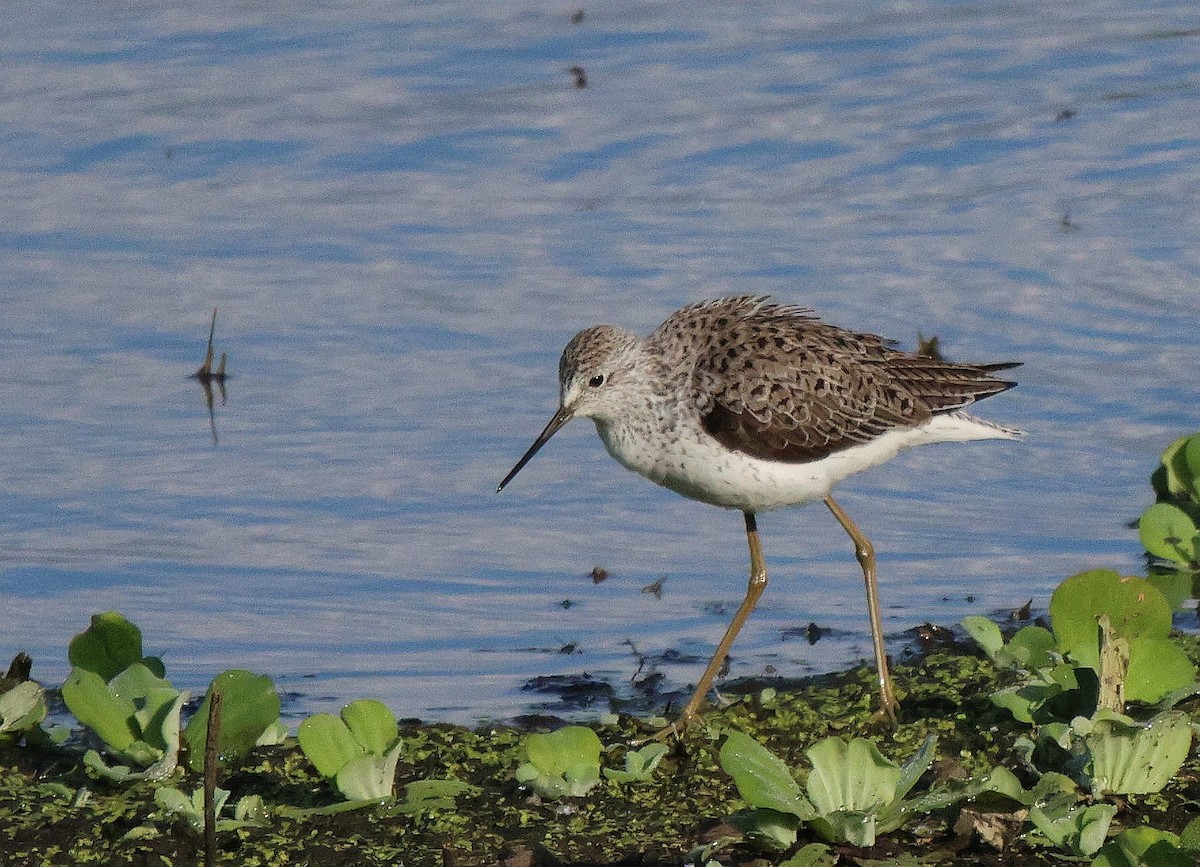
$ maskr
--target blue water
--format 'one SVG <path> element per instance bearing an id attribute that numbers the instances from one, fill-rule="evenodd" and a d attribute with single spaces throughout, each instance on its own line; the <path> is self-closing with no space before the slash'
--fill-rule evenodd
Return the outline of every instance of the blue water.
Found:
<path id="1" fill-rule="evenodd" d="M 176 684 L 198 689 L 225 667 L 266 671 L 293 693 L 294 714 L 376 695 L 402 714 L 466 722 L 518 714 L 531 699 L 518 688 L 533 676 L 586 671 L 622 683 L 638 668 L 633 651 L 708 654 L 746 586 L 741 518 L 666 493 L 616 467 L 585 422 L 565 429 L 500 497 L 493 488 L 554 411 L 557 353 L 577 329 L 606 320 L 647 332 L 683 302 L 735 292 L 767 293 L 815 308 L 832 322 L 914 344 L 920 331 L 960 360 L 1022 360 L 1018 389 L 984 403 L 980 414 L 1029 430 L 1028 441 L 924 448 L 843 485 L 841 501 L 876 542 L 893 651 L 911 626 L 1045 601 L 1060 578 L 1089 567 L 1142 568 L 1132 521 L 1151 499 L 1146 479 L 1170 439 L 1199 429 L 1196 334 L 1200 311 L 1200 12 L 1190 3 L 767 3 L 715 9 L 680 3 L 591 6 L 575 25 L 572 5 L 351 2 L 329 6 L 94 4 L 66 15 L 46 4 L 15 4 L 0 35 L 0 311 L 0 654 L 32 653 L 35 676 L 54 684 L 67 674 L 66 644 L 94 612 L 117 608 L 140 625 Z M 846 538 L 823 509 L 767 514 L 759 521 L 774 582 L 735 649 L 734 675 L 824 671 L 870 655 L 860 578 Z M 234 378 L 214 408 L 217 444 L 196 382 L 212 307 Z M 812 621 L 835 632 L 814 646 L 782 636 Z M 699 674 L 692 662 L 663 669 L 679 685 Z M 573 65 L 587 69 L 588 88 L 573 87 Z M 640 590 L 665 577 L 661 600 Z"/>

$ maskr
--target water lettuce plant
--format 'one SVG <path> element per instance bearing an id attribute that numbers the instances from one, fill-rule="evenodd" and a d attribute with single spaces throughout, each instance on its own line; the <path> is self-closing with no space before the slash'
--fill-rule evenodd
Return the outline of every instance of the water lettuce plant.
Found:
<path id="1" fill-rule="evenodd" d="M 1049 768 L 1060 769 L 1069 775 L 1095 796 L 1111 793 L 1120 795 L 1153 793 L 1161 790 L 1178 772 L 1190 751 L 1193 727 L 1189 717 L 1181 711 L 1163 711 L 1144 723 L 1108 710 L 1100 710 L 1093 718 L 1077 717 L 1068 724 L 1050 723 L 1040 727 L 1033 739 L 1021 738 L 1015 744 L 1026 756 L 1032 769 L 1039 772 Z"/>
<path id="2" fill-rule="evenodd" d="M 1117 811 L 1115 805 L 1083 802 L 1074 781 L 1060 774 L 1051 772 L 1043 775 L 1030 793 L 1028 817 L 1034 831 L 1055 847 L 1065 850 L 1076 856 L 1083 857 L 1094 855 L 1103 846 L 1113 819 Z"/>
<path id="3" fill-rule="evenodd" d="M 396 766 L 402 746 L 395 717 L 385 705 L 375 700 L 365 699 L 353 702 L 342 709 L 339 717 L 324 713 L 310 716 L 301 723 L 297 736 L 301 750 L 322 776 L 333 781 L 341 794 L 350 801 L 368 803 L 393 797 Z"/>
<path id="4" fill-rule="evenodd" d="M 1160 465 L 1151 476 L 1151 484 L 1156 494 L 1156 502 L 1143 513 L 1138 522 L 1139 537 L 1147 552 L 1157 561 L 1175 568 L 1193 571 L 1200 570 L 1200 433 L 1178 438 L 1163 452 Z"/>
<path id="5" fill-rule="evenodd" d="M 516 769 L 516 778 L 519 783 L 529 786 L 542 797 L 552 799 L 583 796 L 600 782 L 600 757 L 602 745 L 594 730 L 581 726 L 568 726 L 548 734 L 529 734 L 524 743 L 527 760 Z"/>
<path id="6" fill-rule="evenodd" d="M 14 685 L 0 694 L 0 742 L 6 741 L 13 742 L 40 730 L 40 725 L 49 712 L 44 697 L 44 689 L 35 681 L 27 680 Z"/>
<path id="7" fill-rule="evenodd" d="M 453 778 L 429 778 L 408 783 L 405 788 L 405 799 L 394 808 L 396 812 L 414 815 L 428 811 L 453 809 L 458 796 L 465 793 L 476 794 L 480 791 L 479 787 Z"/>
<path id="8" fill-rule="evenodd" d="M 141 630 L 115 611 L 93 616 L 90 627 L 71 641 L 68 655 L 74 667 L 62 687 L 63 699 L 71 713 L 103 741 L 106 753 L 119 763 L 110 767 L 95 750 L 85 755 L 85 763 L 99 774 L 114 780 L 163 779 L 176 768 L 181 746 L 187 745 L 189 765 L 195 771 L 202 769 L 211 695 L 216 691 L 223 695 L 223 709 L 217 743 L 222 760 L 241 758 L 258 743 L 276 743 L 286 736 L 286 729 L 279 721 L 280 702 L 270 678 L 237 669 L 214 677 L 201 707 L 181 733 L 181 714 L 189 693 L 176 690 L 166 678 L 161 658 L 143 656 Z"/>
<path id="9" fill-rule="evenodd" d="M 211 700 L 215 692 L 222 696 L 218 736 L 218 753 L 221 761 L 235 760 L 245 756 L 257 745 L 281 743 L 287 734 L 287 729 L 280 721 L 280 699 L 270 678 L 243 670 L 231 670 L 222 673 L 213 679 L 199 708 L 191 718 L 183 733 L 183 739 L 188 748 L 188 765 L 194 771 L 202 771 Z"/>
<path id="10" fill-rule="evenodd" d="M 1055 590 L 1050 603 L 1051 622 L 1059 651 L 1075 663 L 1101 673 L 1101 635 L 1100 618 L 1107 617 L 1111 638 L 1128 643 L 1128 662 L 1123 685 L 1124 700 L 1153 704 L 1176 690 L 1191 686 L 1196 681 L 1196 670 L 1180 646 L 1169 638 L 1172 612 L 1170 604 L 1160 590 L 1144 578 L 1122 575 L 1110 570 L 1092 570 L 1068 578 Z"/>
<path id="11" fill-rule="evenodd" d="M 1193 867 L 1200 862 L 1200 818 L 1192 820 L 1180 835 L 1148 826 L 1141 826 L 1127 829 L 1119 833 L 1101 849 L 1091 867 Z"/>
<path id="12" fill-rule="evenodd" d="M 835 737 L 821 740 L 806 752 L 812 766 L 804 791 L 784 762 L 748 735 L 735 731 L 729 735 L 719 753 L 720 766 L 733 777 L 740 796 L 752 809 L 735 817 L 735 823 L 748 835 L 780 850 L 796 843 L 798 823 L 804 822 L 828 842 L 847 842 L 859 846 L 873 846 L 877 834 L 897 829 L 914 813 L 943 806 L 966 795 L 958 792 L 945 801 L 939 794 L 910 801 L 905 798 L 933 761 L 936 738 L 931 735 L 903 767 L 884 757 L 873 742 L 858 738 L 847 741 Z"/>
<path id="13" fill-rule="evenodd" d="M 154 795 L 155 804 L 166 818 L 181 818 L 196 834 L 204 831 L 204 787 L 197 788 L 189 795 L 174 787 L 163 786 L 156 789 Z M 265 823 L 265 809 L 261 795 L 247 795 L 239 799 L 235 805 L 232 818 L 221 818 L 220 814 L 228 802 L 230 791 L 218 787 L 214 791 L 214 814 L 216 818 L 216 831 L 221 832 L 248 827 L 262 827 Z"/>
<path id="14" fill-rule="evenodd" d="M 165 677 L 165 670 L 161 659 L 157 657 L 144 657 L 142 653 L 142 635 L 140 629 L 117 612 L 111 611 L 92 616 L 89 628 L 72 639 L 68 648 L 68 659 L 73 667 L 93 672 L 107 682 L 133 664 L 140 663 L 159 678 Z"/>
<path id="15" fill-rule="evenodd" d="M 180 742 L 180 714 L 188 693 L 177 691 L 165 677 L 161 659 L 143 656 L 141 631 L 115 611 L 93 616 L 89 628 L 70 642 L 68 656 L 74 667 L 62 687 L 63 700 L 78 721 L 94 731 L 105 744 L 105 752 L 122 764 L 109 767 L 95 750 L 89 750 L 84 759 L 86 765 L 102 775 L 117 780 L 144 778 L 160 779 L 169 775 L 177 765 Z"/>
<path id="16" fill-rule="evenodd" d="M 1039 626 L 1025 626 L 1005 644 L 998 626 L 982 616 L 964 617 L 963 626 L 998 667 L 1025 671 L 1025 682 L 992 695 L 994 703 L 1009 710 L 1017 720 L 1028 723 L 1065 722 L 1079 715 L 1091 716 L 1100 706 L 1121 713 L 1127 700 L 1152 705 L 1196 687 L 1196 669 L 1184 652 L 1170 637 L 1171 607 L 1162 592 L 1146 579 L 1122 575 L 1110 570 L 1090 570 L 1065 579 L 1054 592 L 1050 605 L 1052 631 Z"/>
<path id="17" fill-rule="evenodd" d="M 630 749 L 625 755 L 625 766 L 623 770 L 604 768 L 603 773 L 606 778 L 618 783 L 644 782 L 650 779 L 656 767 L 669 750 L 665 744 L 654 742 L 637 749 Z"/>

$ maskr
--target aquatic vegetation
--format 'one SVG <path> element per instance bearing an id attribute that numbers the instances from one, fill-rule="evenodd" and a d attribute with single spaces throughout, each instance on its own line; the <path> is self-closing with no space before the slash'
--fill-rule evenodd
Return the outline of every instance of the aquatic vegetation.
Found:
<path id="1" fill-rule="evenodd" d="M 141 778 L 161 779 L 169 775 L 177 765 L 180 742 L 180 714 L 188 693 L 175 690 L 167 680 L 156 676 L 142 663 L 134 663 L 107 682 L 94 672 L 79 668 L 74 668 L 62 687 L 63 698 L 73 715 L 102 739 L 110 756 L 128 764 L 109 767 L 95 750 L 88 750 L 84 762 L 102 775 L 118 781 Z M 136 772 L 130 766 L 145 769 Z"/>
<path id="2" fill-rule="evenodd" d="M 1143 513 L 1138 523 L 1139 537 L 1147 552 L 1158 561 L 1178 569 L 1200 571 L 1200 433 L 1178 438 L 1163 451 L 1160 465 L 1151 476 L 1151 483 L 1156 495 L 1156 502 Z"/>
<path id="3" fill-rule="evenodd" d="M 1122 575 L 1110 570 L 1090 570 L 1065 579 L 1054 592 L 1050 605 L 1052 631 L 1039 626 L 1025 626 L 1005 644 L 998 625 L 978 615 L 964 618 L 963 627 L 998 666 L 1026 672 L 1025 682 L 994 694 L 992 702 L 1010 711 L 1017 720 L 1029 723 L 1068 721 L 1078 715 L 1091 716 L 1098 707 L 1123 712 L 1125 700 L 1151 705 L 1174 698 L 1196 688 L 1196 669 L 1180 646 L 1170 638 L 1171 608 L 1162 592 L 1146 579 Z"/>
<path id="4" fill-rule="evenodd" d="M 1096 796 L 1112 793 L 1119 795 L 1157 793 L 1175 776 L 1189 753 L 1192 740 L 1192 724 L 1188 716 L 1178 711 L 1164 711 L 1143 724 L 1109 710 L 1100 710 L 1093 718 L 1077 717 L 1068 724 L 1050 723 L 1039 727 L 1034 738 L 1019 738 L 1015 745 L 1026 754 L 1030 767 L 1037 771 L 1052 768 L 1064 771 Z"/>
<path id="5" fill-rule="evenodd" d="M 61 688 L 64 702 L 75 718 L 101 738 L 109 755 L 122 763 L 110 768 L 95 750 L 88 750 L 84 762 L 102 776 L 119 781 L 142 778 L 163 779 L 176 768 L 180 743 L 180 713 L 188 694 L 178 691 L 165 678 L 161 659 L 143 656 L 141 631 L 116 611 L 93 615 L 90 627 L 70 642 L 68 656 L 74 667 Z"/>
<path id="6" fill-rule="evenodd" d="M 281 743 L 287 735 L 287 729 L 280 721 L 280 700 L 271 678 L 242 670 L 230 670 L 218 675 L 211 683 L 202 704 L 192 717 L 183 733 L 183 739 L 188 748 L 189 767 L 194 771 L 202 771 L 212 695 L 220 692 L 222 699 L 218 738 L 218 755 L 225 762 L 243 758 L 254 746 Z"/>
<path id="7" fill-rule="evenodd" d="M 1127 643 L 1127 669 L 1121 681 L 1124 700 L 1153 704 L 1175 691 L 1194 685 L 1197 671 L 1179 645 L 1170 639 L 1171 607 L 1162 592 L 1147 580 L 1133 576 L 1121 576 L 1110 570 L 1093 570 L 1070 577 L 1061 583 L 1052 596 L 1050 604 L 1051 621 L 1059 652 L 1078 665 L 1093 669 L 1104 683 L 1101 661 L 1101 644 L 1106 639 Z M 1097 627 L 1102 617 L 1108 618 L 1107 633 Z"/>
<path id="8" fill-rule="evenodd" d="M 1180 835 L 1148 826 L 1142 826 L 1123 830 L 1101 849 L 1097 857 L 1092 863 L 1092 867 L 1173 867 L 1193 867 L 1200 862 L 1200 818 L 1192 820 Z"/>
<path id="9" fill-rule="evenodd" d="M 105 681 L 109 681 L 133 664 L 140 663 L 158 678 L 165 677 L 165 670 L 161 659 L 157 657 L 143 657 L 142 652 L 142 635 L 140 629 L 117 612 L 109 611 L 92 616 L 88 629 L 72 638 L 68 648 L 68 659 L 73 667 L 93 672 Z"/>
<path id="10" fill-rule="evenodd" d="M 23 681 L 0 694 L 0 740 L 15 741 L 34 731 L 40 731 L 40 725 L 49 712 L 44 697 L 44 689 L 34 681 Z"/>
<path id="11" fill-rule="evenodd" d="M 417 814 L 429 811 L 454 809 L 456 797 L 465 794 L 477 794 L 482 790 L 478 787 L 456 779 L 444 778 L 418 780 L 408 783 L 406 787 L 404 800 L 394 808 L 400 813 Z"/>
<path id="12" fill-rule="evenodd" d="M 196 834 L 204 831 L 204 791 L 202 787 L 196 789 L 189 795 L 174 787 L 164 786 L 155 789 L 154 800 L 165 818 L 181 818 Z M 218 787 L 214 792 L 214 812 L 217 817 L 216 828 L 219 832 L 234 830 L 247 827 L 262 827 L 265 823 L 265 809 L 260 795 L 248 795 L 240 798 L 234 806 L 233 818 L 221 818 L 220 814 L 226 805 L 231 792 Z"/>
<path id="13" fill-rule="evenodd" d="M 949 650 L 925 656 L 904 678 L 923 685 L 913 708 L 956 702 L 959 709 L 940 720 L 924 715 L 904 723 L 893 736 L 914 775 L 925 766 L 923 739 L 936 730 L 938 763 L 901 799 L 906 805 L 898 827 L 876 806 L 874 850 L 856 850 L 851 843 L 821 843 L 815 825 L 778 813 L 781 841 L 742 836 L 730 827 L 728 816 L 744 806 L 720 764 L 719 743 L 710 731 L 695 731 L 657 762 L 647 780 L 617 783 L 612 775 L 566 803 L 514 786 L 513 770 L 530 759 L 527 736 L 496 725 L 474 731 L 443 725 L 405 727 L 396 772 L 397 798 L 345 802 L 292 740 L 231 762 L 219 786 L 234 793 L 218 799 L 221 859 L 248 865 L 294 863 L 299 856 L 312 865 L 434 863 L 474 867 L 501 862 L 503 852 L 547 852 L 565 862 L 710 863 L 749 865 L 769 846 L 773 863 L 814 867 L 874 859 L 898 863 L 956 859 L 962 846 L 970 863 L 989 865 L 1055 863 L 1055 858 L 1104 856 L 1117 838 L 1100 833 L 1107 805 L 1125 805 L 1106 833 L 1144 821 L 1179 833 L 1194 790 L 1194 759 L 1166 795 L 1101 800 L 1063 774 L 1045 773 L 1028 792 L 1002 762 L 1024 772 L 1010 749 L 1016 726 L 998 715 L 985 700 L 997 678 L 987 661 Z M 94 787 L 65 750 L 51 754 L 11 744 L 0 751 L 0 824 L 9 832 L 0 843 L 0 861 L 7 863 L 195 864 L 202 804 L 197 775 L 182 766 L 169 782 Z M 870 673 L 865 669 L 779 691 L 767 702 L 759 690 L 708 717 L 715 728 L 753 731 L 795 767 L 793 787 L 814 810 L 837 810 L 844 797 L 857 807 L 874 791 L 884 801 L 896 775 L 853 739 L 879 729 L 869 713 Z M 813 775 L 799 744 L 818 742 L 833 730 L 842 733 L 844 748 L 830 749 L 829 766 L 863 764 L 861 786 L 851 772 L 825 776 L 822 794 L 807 791 Z M 623 742 L 639 733 L 637 724 L 622 717 L 592 728 L 597 743 Z M 627 769 L 649 771 L 660 744 L 616 754 Z M 837 696 L 846 694 L 849 682 L 862 694 L 861 712 L 838 709 Z M 768 808 L 747 810 L 752 835 L 770 826 Z M 990 822 L 1005 826 L 998 843 L 986 842 L 976 828 Z M 74 839 L 72 862 L 54 854 L 64 839 Z M 244 812 L 256 796 L 261 797 L 265 813 Z M 1105 844 L 1095 856 L 1080 855 L 1098 840 Z M 977 814 L 959 832 L 955 816 Z M 384 724 L 381 744 L 394 731 Z"/>
<path id="14" fill-rule="evenodd" d="M 226 760 L 242 757 L 258 743 L 275 743 L 287 734 L 279 719 L 280 702 L 270 678 L 239 670 L 227 671 L 214 678 L 201 707 L 181 733 L 181 714 L 189 693 L 176 690 L 166 678 L 161 658 L 143 656 L 141 630 L 115 611 L 94 615 L 89 628 L 70 642 L 69 657 L 74 666 L 61 690 L 65 704 L 78 721 L 101 737 L 108 755 L 122 764 L 108 765 L 96 750 L 85 754 L 85 764 L 101 775 L 115 781 L 142 779 L 160 780 L 170 775 L 177 765 L 181 746 L 187 745 L 190 766 L 194 771 L 202 768 L 211 694 L 218 690 L 225 700 L 218 738 L 220 754 Z"/>
<path id="15" fill-rule="evenodd" d="M 593 729 L 581 726 L 568 726 L 550 733 L 529 735 L 524 744 L 527 760 L 516 769 L 516 778 L 519 783 L 527 785 L 544 798 L 578 797 L 585 795 L 600 782 L 600 756 L 603 746 Z"/>
<path id="16" fill-rule="evenodd" d="M 625 768 L 621 770 L 610 768 L 604 768 L 603 773 L 606 778 L 618 783 L 644 782 L 650 779 L 662 758 L 668 753 L 668 747 L 664 744 L 655 742 L 646 745 L 639 749 L 630 749 L 625 756 Z"/>
<path id="17" fill-rule="evenodd" d="M 1050 605 L 1052 632 L 1036 626 L 1025 627 L 1006 644 L 997 625 L 981 617 L 967 617 L 962 625 L 998 666 L 1025 672 L 1025 682 L 993 693 L 992 702 L 1010 711 L 1016 720 L 1036 725 L 1034 736 L 1017 738 L 1016 745 L 1034 772 L 1063 771 L 1092 793 L 1141 794 L 1160 791 L 1180 769 L 1190 750 L 1192 735 L 1190 719 L 1180 712 L 1164 710 L 1143 723 L 1124 714 L 1126 700 L 1147 705 L 1168 704 L 1197 691 L 1195 668 L 1182 648 L 1170 638 L 1171 608 L 1161 591 L 1144 579 L 1097 569 L 1068 578 L 1055 590 Z M 1089 817 L 1090 836 L 1098 833 L 1101 810 L 1086 815 L 1073 807 L 1058 818 L 1057 828 Z M 1093 854 L 1079 847 L 1093 837 L 1083 834 L 1071 848 L 1078 854 Z"/>
<path id="18" fill-rule="evenodd" d="M 934 760 L 936 737 L 929 736 L 914 756 L 902 767 L 883 756 L 874 743 L 864 739 L 825 738 L 806 751 L 812 767 L 803 791 L 785 763 L 752 738 L 740 732 L 730 733 L 720 752 L 721 767 L 734 778 L 739 794 L 751 809 L 737 817 L 737 824 L 749 835 L 780 849 L 796 843 L 798 823 L 804 822 L 828 842 L 847 842 L 859 846 L 874 846 L 876 834 L 898 829 L 914 812 L 945 805 L 939 796 L 910 801 L 905 798 Z M 946 804 L 964 795 L 957 793 Z"/>
<path id="19" fill-rule="evenodd" d="M 1098 803 L 1089 804 L 1081 801 L 1079 792 L 1074 783 L 1065 776 L 1053 772 L 1043 775 L 1030 795 L 1028 818 L 1034 829 L 1051 845 L 1082 857 L 1094 855 L 1103 846 L 1117 809 L 1112 804 Z"/>
<path id="20" fill-rule="evenodd" d="M 316 714 L 302 721 L 296 737 L 304 754 L 323 777 L 332 780 L 343 797 L 351 801 L 369 803 L 393 797 L 396 768 L 402 746 L 395 717 L 385 705 L 375 700 L 366 699 L 353 702 L 342 709 L 339 717 L 328 714 Z"/>

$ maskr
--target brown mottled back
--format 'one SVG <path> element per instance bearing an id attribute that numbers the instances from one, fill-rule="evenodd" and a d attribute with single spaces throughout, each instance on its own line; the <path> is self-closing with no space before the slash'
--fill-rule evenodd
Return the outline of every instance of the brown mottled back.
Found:
<path id="1" fill-rule="evenodd" d="M 991 373 L 1008 365 L 969 365 L 911 356 L 888 347 L 882 337 L 845 330 L 822 322 L 808 309 L 770 304 L 764 296 L 739 296 L 687 306 L 672 316 L 649 338 L 672 370 L 690 376 L 695 402 L 703 428 L 726 447 L 763 459 L 805 463 L 867 441 L 893 428 L 918 426 L 936 414 L 950 412 L 1010 388 L 1016 383 L 999 380 Z"/>

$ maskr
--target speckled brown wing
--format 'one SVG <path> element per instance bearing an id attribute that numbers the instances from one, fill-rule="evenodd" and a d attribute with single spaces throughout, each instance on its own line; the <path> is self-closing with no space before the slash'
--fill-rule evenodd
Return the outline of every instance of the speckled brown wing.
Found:
<path id="1" fill-rule="evenodd" d="M 939 412 L 952 411 L 1014 385 L 994 378 L 987 367 L 955 364 L 905 354 L 889 348 L 881 337 L 848 331 L 820 322 L 809 310 L 771 305 L 764 298 L 738 297 L 684 309 L 688 322 L 664 323 L 663 329 L 684 327 L 693 341 L 691 380 L 702 425 L 706 431 L 726 447 L 763 459 L 805 463 L 869 440 L 892 428 L 920 425 Z"/>

